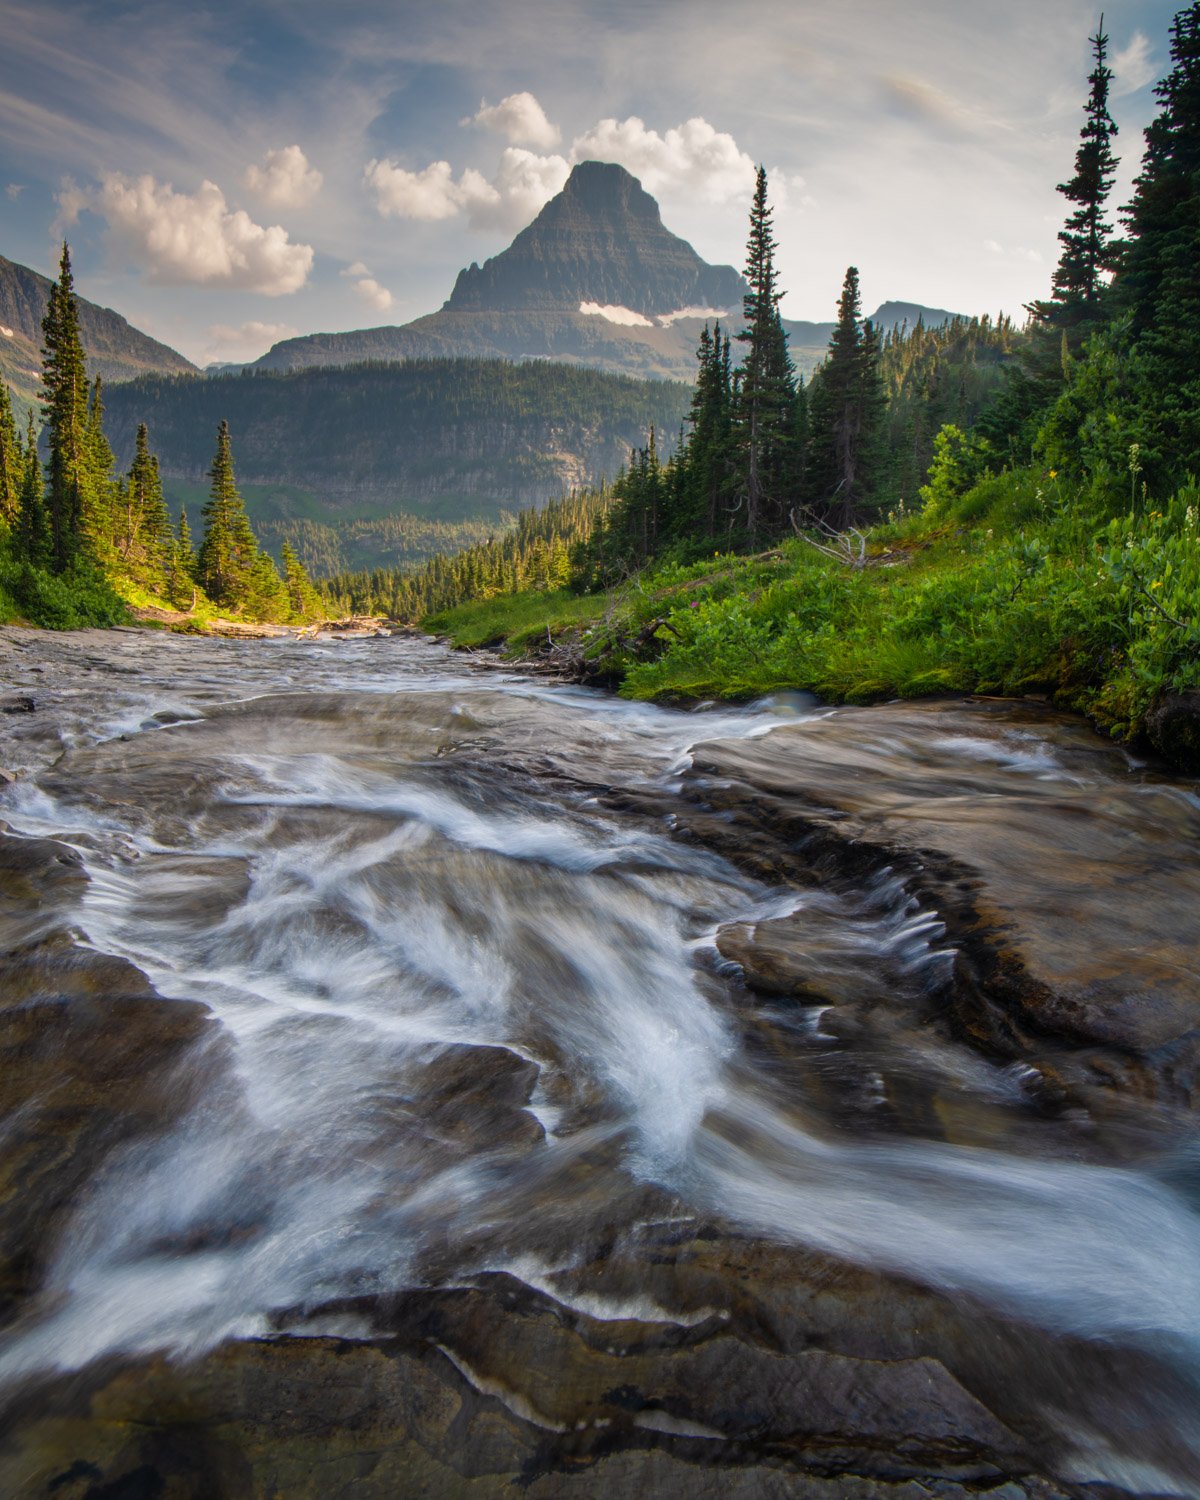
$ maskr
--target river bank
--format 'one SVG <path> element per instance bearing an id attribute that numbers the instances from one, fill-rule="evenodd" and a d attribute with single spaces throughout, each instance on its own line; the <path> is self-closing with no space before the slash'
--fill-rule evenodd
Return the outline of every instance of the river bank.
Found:
<path id="1" fill-rule="evenodd" d="M 1191 1185 L 1197 1081 L 1200 805 L 1194 787 L 1137 764 L 1072 718 L 1032 704 L 928 703 L 831 710 L 796 696 L 695 713 L 630 702 L 469 662 L 422 639 L 239 642 L 125 630 L 60 636 L 0 631 L 6 682 L 25 705 L 0 714 L 0 762 L 21 774 L 0 796 L 4 968 L 0 974 L 2 1289 L 0 1481 L 6 1493 L 77 1497 L 125 1488 L 206 1497 L 270 1494 L 904 1496 L 1200 1493 L 1200 1435 L 1194 1431 L 1200 1232 Z"/>
<path id="2" fill-rule="evenodd" d="M 1079 713 L 1117 741 L 1162 755 L 1179 770 L 1200 775 L 1200 546 L 1194 495 L 1183 493 L 1160 511 L 1148 506 L 1113 517 L 1110 505 L 1046 475 L 1021 471 L 989 477 L 964 494 L 932 495 L 922 511 L 895 514 L 861 536 L 789 538 L 758 554 L 661 557 L 601 592 L 511 592 L 469 599 L 428 616 L 423 626 L 459 645 L 504 644 L 515 659 L 550 657 L 585 679 L 606 683 L 630 698 L 665 701 L 748 700 L 776 691 L 811 691 L 825 702 L 857 704 L 967 694 L 1014 698 L 1035 697 Z"/>

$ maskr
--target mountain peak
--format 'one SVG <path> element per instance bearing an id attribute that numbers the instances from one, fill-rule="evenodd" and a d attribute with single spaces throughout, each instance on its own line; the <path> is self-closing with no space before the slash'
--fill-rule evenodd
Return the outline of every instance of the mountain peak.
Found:
<path id="1" fill-rule="evenodd" d="M 559 198 L 580 204 L 593 213 L 617 212 L 629 214 L 661 224 L 661 213 L 656 201 L 642 186 L 639 180 L 619 164 L 589 160 L 574 165 Z"/>
<path id="2" fill-rule="evenodd" d="M 446 309 L 453 311 L 506 311 L 579 312 L 584 304 L 649 317 L 668 315 L 687 308 L 724 309 L 739 306 L 746 287 L 733 267 L 708 265 L 689 244 L 664 227 L 658 204 L 635 177 L 618 164 L 588 161 L 575 165 L 564 187 L 505 251 L 480 266 L 474 264 L 460 273 Z"/>

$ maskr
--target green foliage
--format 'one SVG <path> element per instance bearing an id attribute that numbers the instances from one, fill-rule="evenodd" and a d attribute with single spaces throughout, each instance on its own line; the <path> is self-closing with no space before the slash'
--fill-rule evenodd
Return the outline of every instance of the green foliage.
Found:
<path id="1" fill-rule="evenodd" d="M 43 628 L 60 630 L 113 626 L 128 619 L 127 607 L 102 571 L 87 559 L 79 559 L 68 569 L 61 572 L 34 566 L 25 559 L 14 556 L 11 545 L 0 542 L 0 599 L 8 600 L 10 617 Z"/>

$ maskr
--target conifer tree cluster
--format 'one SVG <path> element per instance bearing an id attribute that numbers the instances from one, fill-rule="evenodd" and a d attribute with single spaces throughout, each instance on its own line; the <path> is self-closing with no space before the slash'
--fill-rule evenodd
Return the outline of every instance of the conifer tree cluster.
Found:
<path id="1" fill-rule="evenodd" d="M 37 433 L 32 412 L 25 435 L 18 431 L 8 388 L 0 381 L 0 548 L 7 559 L 5 585 L 31 617 L 55 624 L 110 623 L 125 612 L 118 591 L 137 590 L 187 611 L 204 603 L 257 620 L 316 619 L 323 613 L 316 592 L 296 557 L 285 560 L 286 579 L 282 579 L 269 555 L 258 547 L 234 482 L 228 425 L 222 422 L 212 472 L 212 495 L 204 513 L 206 530 L 198 555 L 184 514 L 173 526 L 146 424 L 139 426 L 133 461 L 127 474 L 119 474 L 104 429 L 103 387 L 98 376 L 89 386 L 68 246 L 63 246 L 58 280 L 52 285 L 43 322 L 42 431 Z"/>
<path id="2" fill-rule="evenodd" d="M 887 405 L 882 373 L 883 341 L 862 315 L 857 270 L 848 270 L 828 357 L 806 386 L 796 379 L 781 315 L 775 241 L 765 171 L 759 167 L 750 214 L 743 327 L 735 337 L 744 350 L 740 365 L 733 362 L 729 337 L 719 326 L 703 329 L 698 350 L 698 374 L 688 425 L 669 458 L 662 460 L 654 434 L 646 448 L 636 451 L 612 489 L 615 502 L 578 556 L 579 580 L 586 586 L 609 584 L 638 569 L 650 558 L 674 547 L 754 547 L 789 533 L 794 524 L 844 525 L 869 515 L 884 500 L 888 469 L 884 443 Z"/>
<path id="3" fill-rule="evenodd" d="M 412 622 L 470 599 L 483 599 L 528 590 L 542 592 L 563 588 L 572 580 L 572 552 L 586 540 L 613 500 L 613 492 L 603 486 L 596 490 L 576 492 L 536 510 L 521 511 L 515 526 L 505 534 L 451 555 L 437 555 L 420 569 L 383 569 L 335 575 L 317 585 L 330 614 L 383 615 Z"/>

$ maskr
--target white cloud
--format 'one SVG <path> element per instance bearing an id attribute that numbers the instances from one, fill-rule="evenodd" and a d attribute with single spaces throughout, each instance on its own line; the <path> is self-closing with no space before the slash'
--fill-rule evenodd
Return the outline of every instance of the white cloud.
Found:
<path id="1" fill-rule="evenodd" d="M 208 358 L 230 360 L 254 358 L 278 341 L 295 336 L 298 330 L 289 324 L 249 321 L 240 325 L 214 324 L 207 329 L 208 343 L 206 354 Z"/>
<path id="2" fill-rule="evenodd" d="M 377 208 L 381 216 L 430 221 L 449 219 L 459 213 L 463 205 L 463 183 L 468 176 L 484 181 L 480 174 L 467 171 L 456 185 L 450 163 L 443 160 L 432 163 L 421 171 L 409 171 L 386 159 L 369 161 L 364 170 L 365 180 L 375 195 Z"/>
<path id="3" fill-rule="evenodd" d="M 465 212 L 471 228 L 513 230 L 525 226 L 565 182 L 572 164 L 591 159 L 620 163 L 640 179 L 649 192 L 714 203 L 747 198 L 753 187 L 755 165 L 733 138 L 697 116 L 659 135 L 636 116 L 623 120 L 605 119 L 573 141 L 569 155 L 539 153 L 517 146 L 506 146 L 492 179 L 469 167 L 457 179 L 450 163 L 442 159 L 414 172 L 386 159 L 368 162 L 364 176 L 382 216 L 428 221 L 447 220 Z M 804 190 L 804 178 L 780 174 L 772 189 L 776 201 L 782 204 Z M 812 197 L 800 196 L 799 207 L 814 206 Z M 526 96 L 511 96 L 504 104 Z"/>
<path id="4" fill-rule="evenodd" d="M 634 115 L 622 121 L 606 118 L 572 143 L 572 160 L 594 159 L 619 163 L 639 178 L 648 192 L 682 194 L 714 203 L 748 196 L 753 189 L 755 165 L 730 134 L 718 131 L 702 117 L 695 117 L 661 134 L 647 127 L 641 119 Z"/>
<path id="5" fill-rule="evenodd" d="M 293 294 L 305 285 L 315 256 L 312 246 L 292 243 L 282 226 L 264 227 L 255 223 L 244 210 L 231 210 L 219 186 L 206 180 L 194 194 L 177 193 L 169 182 L 160 184 L 149 174 L 133 179 L 119 173 L 106 173 L 95 189 L 80 189 L 68 184 L 58 196 L 61 225 L 71 224 L 84 208 L 104 218 L 114 250 L 147 272 L 149 281 L 169 285 L 212 285 L 257 292 L 270 296 Z"/>
<path id="6" fill-rule="evenodd" d="M 1128 46 L 1117 53 L 1112 62 L 1116 86 L 1114 91 L 1118 97 L 1132 94 L 1155 79 L 1156 68 L 1151 55 L 1151 42 L 1143 32 L 1137 31 Z"/>
<path id="7" fill-rule="evenodd" d="M 384 216 L 429 221 L 445 220 L 465 212 L 472 228 L 498 228 L 509 230 L 523 226 L 565 182 L 570 166 L 560 155 L 542 156 L 521 148 L 509 147 L 504 150 L 498 170 L 490 183 L 478 170 L 467 168 L 457 180 L 448 161 L 435 162 L 420 171 L 409 171 L 388 160 L 373 160 L 365 169 L 365 180 L 375 195 L 377 210 Z"/>
<path id="8" fill-rule="evenodd" d="M 284 148 L 268 150 L 263 167 L 252 163 L 244 174 L 244 185 L 272 208 L 301 208 L 310 203 L 320 190 L 323 180 L 321 172 L 311 166 L 299 145 L 293 144 Z"/>
<path id="9" fill-rule="evenodd" d="M 6 196 L 12 200 L 16 200 L 24 190 L 25 185 L 13 182 L 8 184 L 5 189 Z"/>
<path id="10" fill-rule="evenodd" d="M 498 170 L 490 183 L 469 184 L 463 199 L 471 228 L 513 230 L 524 227 L 563 186 L 570 170 L 567 160 L 559 154 L 543 156 L 518 147 L 508 147 L 503 152 Z"/>
<path id="11" fill-rule="evenodd" d="M 356 292 L 366 304 L 378 311 L 385 311 L 393 305 L 394 298 L 391 292 L 380 284 L 372 275 L 368 267 L 361 261 L 356 261 L 338 274 L 344 279 L 354 279 Z"/>
<path id="12" fill-rule="evenodd" d="M 483 100 L 476 115 L 463 120 L 461 124 L 481 126 L 501 136 L 514 146 L 530 146 L 547 150 L 558 143 L 562 132 L 547 117 L 542 106 L 533 94 L 524 91 L 507 96 L 499 104 L 490 106 Z"/>
<path id="13" fill-rule="evenodd" d="M 394 300 L 392 293 L 373 278 L 363 278 L 355 283 L 355 290 L 363 301 L 377 311 L 385 311 L 391 308 Z"/>

